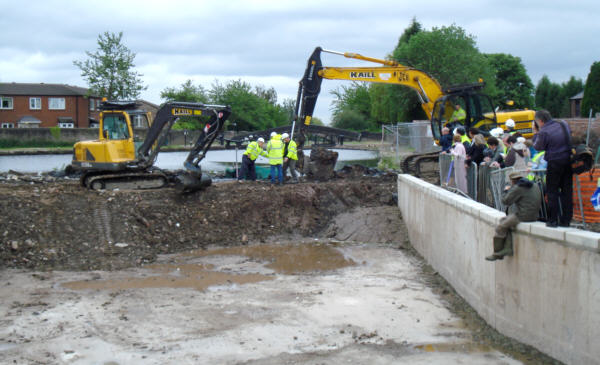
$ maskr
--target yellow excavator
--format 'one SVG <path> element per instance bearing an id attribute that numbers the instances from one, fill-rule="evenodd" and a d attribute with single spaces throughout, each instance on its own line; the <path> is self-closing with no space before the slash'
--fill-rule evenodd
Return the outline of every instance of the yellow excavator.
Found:
<path id="1" fill-rule="evenodd" d="M 227 106 L 172 101 L 163 104 L 156 113 L 156 117 L 152 120 L 149 114 L 141 110 L 136 102 L 122 101 L 103 101 L 100 106 L 99 135 L 98 140 L 77 142 L 74 146 L 73 157 L 71 167 L 75 170 L 82 171 L 81 184 L 93 190 L 110 189 L 147 189 L 165 187 L 171 179 L 164 171 L 153 167 L 161 148 L 166 142 L 170 128 L 182 117 L 197 119 L 204 127 L 184 163 L 184 172 L 175 176 L 175 185 L 181 192 L 192 192 L 211 184 L 210 176 L 202 173 L 200 163 L 213 142 L 222 129 L 232 110 Z M 148 127 L 144 140 L 135 135 L 134 126 Z"/>
<path id="2" fill-rule="evenodd" d="M 300 82 L 296 103 L 295 118 L 302 125 L 309 125 L 312 117 L 323 79 L 347 80 L 402 85 L 410 88 L 416 91 L 422 107 L 430 120 L 432 134 L 437 144 L 441 135 L 442 128 L 448 126 L 451 130 L 461 124 L 467 131 L 471 127 L 477 127 L 484 135 L 488 135 L 490 130 L 497 127 L 507 129 L 504 124 L 506 120 L 511 119 L 515 121 L 515 130 L 527 137 L 532 136 L 531 123 L 534 117 L 534 111 L 530 110 L 509 111 L 496 113 L 490 98 L 481 91 L 484 86 L 483 82 L 454 86 L 443 89 L 437 80 L 426 72 L 415 68 L 403 65 L 395 61 L 373 58 L 354 53 L 345 53 L 327 50 L 317 47 L 309 58 L 304 75 Z M 322 52 L 340 55 L 345 57 L 379 64 L 384 66 L 358 67 L 326 67 L 322 65 L 321 56 Z M 451 118 L 457 104 L 465 111 L 465 118 L 460 121 L 452 121 Z M 432 156 L 436 154 L 414 155 L 404 160 L 407 170 L 410 162 L 421 157 Z"/>

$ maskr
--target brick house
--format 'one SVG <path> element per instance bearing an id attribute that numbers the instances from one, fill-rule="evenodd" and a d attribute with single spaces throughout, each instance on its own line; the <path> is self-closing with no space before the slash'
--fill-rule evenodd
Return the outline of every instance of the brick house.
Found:
<path id="1" fill-rule="evenodd" d="M 99 115 L 98 108 L 101 98 L 93 96 L 88 96 L 88 89 L 64 84 L 26 83 L 0 83 L 0 128 L 29 128 L 58 126 L 62 128 L 88 128 L 91 122 L 97 121 Z"/>

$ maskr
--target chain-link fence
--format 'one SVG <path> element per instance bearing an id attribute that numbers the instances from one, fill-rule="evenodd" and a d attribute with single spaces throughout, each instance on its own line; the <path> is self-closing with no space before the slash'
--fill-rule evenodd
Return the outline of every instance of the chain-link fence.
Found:
<path id="1" fill-rule="evenodd" d="M 454 156 L 450 154 L 440 154 L 439 158 L 440 174 L 440 181 L 442 186 L 448 189 L 469 197 L 474 200 L 477 200 L 478 190 L 478 169 L 476 164 L 472 163 L 467 163 L 464 157 L 460 156 Z"/>
<path id="2" fill-rule="evenodd" d="M 382 125 L 382 137 L 381 144 L 383 150 L 387 150 L 395 154 L 397 164 L 403 155 L 419 153 L 424 153 L 440 151 L 440 147 L 435 145 L 434 142 L 429 121 L 415 121 L 407 123 L 398 123 L 394 125 Z"/>

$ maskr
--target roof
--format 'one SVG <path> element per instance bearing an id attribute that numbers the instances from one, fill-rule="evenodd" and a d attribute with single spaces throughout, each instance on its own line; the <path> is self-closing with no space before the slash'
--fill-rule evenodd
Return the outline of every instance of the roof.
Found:
<path id="1" fill-rule="evenodd" d="M 89 89 L 71 85 L 61 84 L 31 83 L 0 83 L 0 95 L 24 95 L 28 96 L 30 95 L 35 96 L 87 96 Z"/>
<path id="2" fill-rule="evenodd" d="M 38 119 L 32 116 L 23 116 L 17 121 L 20 123 L 40 123 L 42 122 Z"/>
<path id="3" fill-rule="evenodd" d="M 581 92 L 577 94 L 570 98 L 570 100 L 583 99 L 584 92 L 582 90 Z"/>

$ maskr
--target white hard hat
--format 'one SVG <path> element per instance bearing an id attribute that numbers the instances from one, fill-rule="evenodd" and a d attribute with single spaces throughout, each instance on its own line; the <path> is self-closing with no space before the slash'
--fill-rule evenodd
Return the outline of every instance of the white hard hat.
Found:
<path id="1" fill-rule="evenodd" d="M 263 142 L 264 143 L 265 142 L 263 138 L 261 137 L 260 136 L 257 140 L 257 142 Z"/>
<path id="2" fill-rule="evenodd" d="M 287 133 L 283 133 L 282 135 L 282 139 L 284 139 L 289 138 L 289 134 Z"/>
<path id="3" fill-rule="evenodd" d="M 277 133 L 273 131 L 272 133 L 271 131 L 270 137 L 272 137 L 276 135 Z"/>
<path id="4" fill-rule="evenodd" d="M 490 133 L 493 137 L 499 138 L 503 135 L 504 131 L 502 128 L 498 127 L 491 130 Z"/>
<path id="5" fill-rule="evenodd" d="M 508 119 L 505 123 L 506 127 L 513 128 L 515 127 L 515 123 L 513 119 Z"/>

